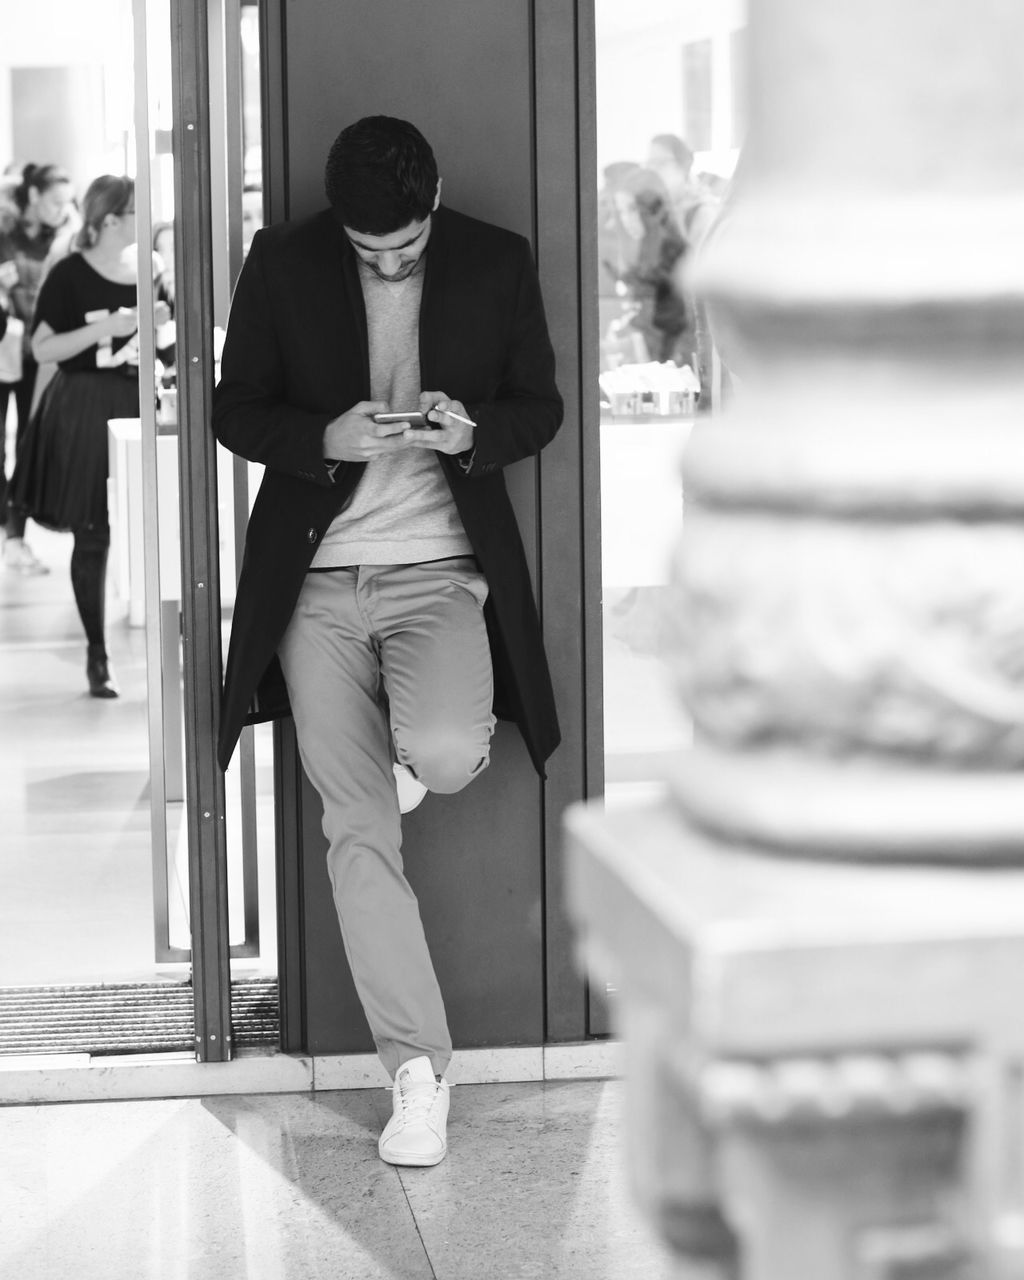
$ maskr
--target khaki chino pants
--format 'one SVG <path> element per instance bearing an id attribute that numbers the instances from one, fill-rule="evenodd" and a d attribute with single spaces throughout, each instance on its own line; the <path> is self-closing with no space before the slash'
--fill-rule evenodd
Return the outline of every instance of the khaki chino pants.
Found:
<path id="1" fill-rule="evenodd" d="M 483 613 L 488 587 L 472 556 L 402 565 L 368 565 L 308 573 L 279 653 L 295 721 L 298 746 L 304 768 L 323 801 L 323 828 L 329 844 L 327 863 L 344 944 L 355 984 L 382 1062 L 392 1077 L 403 1062 L 420 1055 L 430 1056 L 436 1073 L 443 1076 L 453 1052 L 444 1007 L 423 931 L 417 901 L 403 871 L 400 816 L 392 764 L 397 757 L 430 791 L 454 794 L 486 767 L 494 725 L 492 710 L 493 673 Z"/>

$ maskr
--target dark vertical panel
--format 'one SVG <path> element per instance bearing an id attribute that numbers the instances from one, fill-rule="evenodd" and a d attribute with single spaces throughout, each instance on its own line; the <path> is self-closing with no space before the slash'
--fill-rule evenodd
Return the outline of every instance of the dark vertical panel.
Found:
<path id="1" fill-rule="evenodd" d="M 403 851 L 406 873 L 418 899 L 431 953 L 444 996 L 455 1047 L 542 1043 L 544 1037 L 541 890 L 537 832 L 541 790 L 515 728 L 499 724 L 492 750 L 492 766 L 458 796 L 431 796 L 403 820 Z M 321 805 L 307 778 L 301 784 L 301 819 L 304 871 L 306 1050 L 314 1054 L 372 1052 L 373 1045 L 345 959 L 324 862 L 325 843 L 320 830 Z"/>
<path id="2" fill-rule="evenodd" d="M 288 6 L 287 69 L 288 155 L 292 217 L 323 206 L 322 172 L 329 144 L 344 125 L 366 114 L 387 114 L 407 118 L 420 127 L 436 152 L 443 181 L 443 200 L 463 211 L 532 236 L 533 182 L 531 159 L 531 78 L 528 0 L 434 0 L 428 7 L 419 0 L 377 0 L 358 9 L 329 0 L 296 0 Z"/>
<path id="3" fill-rule="evenodd" d="M 288 166 L 287 159 L 287 92 L 285 78 L 285 51 L 286 35 L 283 6 L 284 0 L 259 0 L 261 65 L 261 100 L 264 221 L 277 222 L 289 217 L 287 185 Z"/>
<path id="4" fill-rule="evenodd" d="M 325 0 L 296 0 L 266 18 L 267 47 L 285 50 L 268 79 L 282 86 L 281 120 L 284 145 L 268 162 L 287 189 L 268 201 L 269 217 L 301 216 L 322 206 L 322 172 L 327 149 L 341 127 L 362 115 L 382 112 L 412 119 L 437 151 L 445 203 L 534 237 L 536 222 L 530 0 L 450 0 L 430 6 L 428 22 L 416 0 L 378 0 L 353 22 L 347 8 Z M 404 853 L 409 877 L 418 895 L 457 1046 L 541 1042 L 544 1037 L 544 794 L 515 729 L 499 725 L 491 769 L 458 797 L 430 797 L 405 821 Z M 303 857 L 301 921 L 304 937 L 305 1047 L 312 1052 L 351 1052 L 372 1048 L 345 962 L 326 873 L 319 801 L 304 777 L 297 789 L 295 824 Z M 541 587 L 542 522 L 538 500 L 538 463 L 511 467 L 508 477 L 536 584 Z M 573 313 L 575 290 L 558 304 L 545 280 L 546 298 Z M 577 990 L 577 1027 L 583 1024 L 583 995 Z"/>
<path id="5" fill-rule="evenodd" d="M 432 796 L 404 820 L 407 874 L 420 902 L 431 951 L 445 998 L 454 1043 L 461 1048 L 508 1044 L 540 1044 L 545 1039 L 541 821 L 542 788 L 515 727 L 503 723 L 494 736 L 491 767 L 458 797 Z"/>
<path id="6" fill-rule="evenodd" d="M 587 748 L 588 727 L 585 676 L 591 658 L 599 662 L 599 646 L 591 644 L 584 617 L 584 579 L 587 565 L 582 531 L 588 491 L 597 494 L 596 473 L 588 475 L 588 432 L 595 432 L 597 421 L 581 343 L 580 319 L 593 304 L 593 293 L 581 254 L 579 211 L 581 179 L 590 189 L 596 164 L 578 118 L 580 99 L 579 70 L 580 58 L 576 0 L 552 0 L 536 8 L 536 142 L 538 254 L 567 416 L 558 438 L 542 455 L 540 516 L 544 539 L 542 602 L 545 631 L 563 728 L 563 746 L 551 762 L 545 803 L 546 861 L 546 914 L 545 947 L 547 1010 L 546 1034 L 549 1041 L 580 1039 L 587 1033 L 585 987 L 575 962 L 571 932 L 565 917 L 561 852 L 561 817 L 567 805 L 600 787 L 600 777 L 588 777 Z M 600 690 L 599 665 L 595 687 Z"/>
<path id="7" fill-rule="evenodd" d="M 599 347 L 597 209 L 596 38 L 593 0 L 575 0 L 579 19 L 577 34 L 578 66 L 579 212 L 577 234 L 580 250 L 581 284 L 579 318 L 581 412 L 586 426 L 582 436 L 581 479 L 584 498 L 581 526 L 584 605 L 584 631 L 586 639 L 585 692 L 587 797 L 603 795 L 605 748 L 603 730 L 603 633 L 600 469 Z"/>
<path id="8" fill-rule="evenodd" d="M 581 523 L 584 609 L 583 627 L 586 640 L 584 683 L 585 754 L 588 798 L 604 794 L 603 601 L 600 489 L 599 324 L 598 304 L 597 183 L 596 57 L 595 5 L 592 0 L 576 0 L 578 14 L 577 47 L 578 65 L 579 211 L 578 240 L 580 248 L 581 291 L 579 328 L 582 414 L 585 424 L 582 441 L 581 468 L 584 498 Z M 594 1035 L 610 1033 L 609 1011 L 603 993 L 590 989 L 587 1010 L 587 1030 Z"/>
<path id="9" fill-rule="evenodd" d="M 274 766 L 277 944 L 280 1014 L 280 1042 L 283 1050 L 297 1053 L 305 1047 L 306 1034 L 304 939 L 305 924 L 302 880 L 300 791 L 302 775 L 292 721 L 274 724 Z M 285 62 L 285 31 L 282 0 L 259 0 L 261 135 L 264 221 L 277 222 L 288 217 L 287 186 Z"/>
<path id="10" fill-rule="evenodd" d="M 299 1051 L 304 1047 L 306 1024 L 304 934 L 305 925 L 303 871 L 299 836 L 301 817 L 299 798 L 303 777 L 292 720 L 275 722 L 274 736 L 275 846 L 277 853 L 276 897 L 280 1024 L 280 1045 L 286 1051 Z"/>

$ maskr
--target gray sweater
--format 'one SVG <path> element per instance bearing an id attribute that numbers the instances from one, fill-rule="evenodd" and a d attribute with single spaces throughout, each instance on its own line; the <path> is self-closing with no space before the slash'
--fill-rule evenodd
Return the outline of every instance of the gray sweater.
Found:
<path id="1" fill-rule="evenodd" d="M 350 504 L 331 523 L 311 564 L 313 570 L 365 564 L 402 564 L 473 554 L 436 454 L 431 450 L 410 447 L 369 461 Z M 372 400 L 386 401 L 393 411 L 418 409 L 421 389 L 418 350 L 419 315 L 425 260 L 423 256 L 412 274 L 403 281 L 383 281 L 362 262 L 358 263 L 367 317 Z"/>

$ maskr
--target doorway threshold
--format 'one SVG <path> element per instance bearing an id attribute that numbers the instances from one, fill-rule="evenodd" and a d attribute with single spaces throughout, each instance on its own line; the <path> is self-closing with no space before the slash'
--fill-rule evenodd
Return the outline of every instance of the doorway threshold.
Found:
<path id="1" fill-rule="evenodd" d="M 185 1052 L 94 1056 L 87 1054 L 6 1055 L 0 1058 L 0 1105 L 26 1105 L 65 1102 L 167 1098 L 225 1094 L 289 1093 L 386 1087 L 391 1083 L 375 1054 L 304 1056 L 263 1049 L 242 1049 L 229 1062 L 201 1063 Z M 498 1083 L 617 1077 L 621 1075 L 621 1045 L 616 1041 L 601 1039 L 569 1044 L 456 1050 L 448 1076 L 454 1084 Z"/>

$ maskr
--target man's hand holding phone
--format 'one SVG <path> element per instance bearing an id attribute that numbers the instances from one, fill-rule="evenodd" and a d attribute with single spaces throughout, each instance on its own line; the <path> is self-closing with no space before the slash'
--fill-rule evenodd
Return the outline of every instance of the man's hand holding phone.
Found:
<path id="1" fill-rule="evenodd" d="M 389 405 L 382 401 L 360 401 L 346 412 L 328 423 L 323 436 L 323 457 L 333 461 L 366 461 L 407 446 L 404 437 L 408 424 L 405 420 L 384 422 L 375 420 L 375 416 L 388 413 Z"/>
<path id="2" fill-rule="evenodd" d="M 420 398 L 420 409 L 426 419 L 426 426 L 422 428 L 411 426 L 404 432 L 407 442 L 415 447 L 428 448 L 451 455 L 459 454 L 473 449 L 475 426 L 460 401 L 452 399 L 442 392 L 422 392 Z"/>
<path id="3" fill-rule="evenodd" d="M 475 428 L 461 403 L 439 392 L 425 392 L 421 394 L 419 411 L 392 411 L 385 401 L 361 401 L 327 425 L 323 439 L 323 456 L 330 461 L 365 461 L 405 447 L 423 447 L 453 455 L 472 449 Z"/>
<path id="4" fill-rule="evenodd" d="M 374 421 L 380 424 L 401 424 L 405 427 L 432 428 L 434 424 L 428 422 L 423 413 L 419 411 L 403 411 L 397 412 L 390 411 L 373 414 Z"/>

